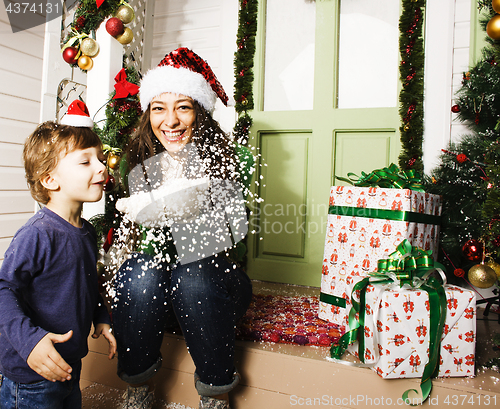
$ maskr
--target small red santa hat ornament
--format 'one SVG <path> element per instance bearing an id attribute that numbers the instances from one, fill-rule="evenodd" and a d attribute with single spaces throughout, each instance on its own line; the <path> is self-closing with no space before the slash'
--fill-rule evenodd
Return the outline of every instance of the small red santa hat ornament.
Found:
<path id="1" fill-rule="evenodd" d="M 146 111 L 153 98 L 167 92 L 189 96 L 203 106 L 209 113 L 213 113 L 217 99 L 218 97 L 227 106 L 228 98 L 223 88 L 210 67 L 208 63 L 188 48 L 183 47 L 175 50 L 165 56 L 158 66 L 146 72 L 141 82 L 139 94 L 142 111 Z"/>
<path id="2" fill-rule="evenodd" d="M 74 100 L 69 106 L 67 112 L 63 117 L 60 122 L 62 125 L 66 125 L 78 127 L 87 127 L 92 128 L 94 124 L 93 120 L 90 117 L 88 109 L 84 102 L 80 100 Z"/>

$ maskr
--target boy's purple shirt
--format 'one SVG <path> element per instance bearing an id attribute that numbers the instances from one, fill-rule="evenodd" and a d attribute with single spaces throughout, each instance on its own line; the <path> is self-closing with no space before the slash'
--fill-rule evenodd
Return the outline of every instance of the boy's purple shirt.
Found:
<path id="1" fill-rule="evenodd" d="M 60 334 L 73 330 L 73 336 L 68 342 L 54 345 L 68 365 L 77 362 L 88 353 L 87 339 L 92 323 L 110 323 L 109 314 L 98 291 L 96 234 L 92 225 L 83 219 L 83 228 L 76 228 L 46 207 L 38 212 L 17 232 L 5 254 L 5 258 L 0 269 L 0 368 L 3 374 L 13 381 L 27 383 L 42 380 L 41 376 L 29 368 L 26 361 L 34 346 L 49 332 Z"/>

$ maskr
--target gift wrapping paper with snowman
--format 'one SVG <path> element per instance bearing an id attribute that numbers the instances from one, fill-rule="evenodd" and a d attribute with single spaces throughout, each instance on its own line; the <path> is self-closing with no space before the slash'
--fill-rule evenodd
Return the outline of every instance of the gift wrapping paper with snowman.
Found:
<path id="1" fill-rule="evenodd" d="M 322 271 L 319 317 L 336 324 L 344 331 L 349 327 L 347 315 L 350 307 L 350 286 L 377 269 L 377 260 L 386 258 L 402 240 L 407 239 L 412 245 L 437 254 L 439 234 L 439 221 L 441 213 L 441 197 L 417 190 L 379 187 L 333 186 L 330 191 L 329 212 Z"/>
<path id="2" fill-rule="evenodd" d="M 359 353 L 364 353 L 364 362 L 368 364 L 373 363 L 372 369 L 383 378 L 407 378 L 422 377 L 425 366 L 429 360 L 430 317 L 433 312 L 430 307 L 429 295 L 425 290 L 418 288 L 400 289 L 393 285 L 370 285 L 366 286 L 366 298 L 364 312 L 364 327 L 359 336 L 363 336 L 364 347 L 359 352 L 359 341 L 348 346 L 348 351 L 359 358 Z M 439 348 L 439 377 L 455 377 L 474 376 L 476 328 L 476 297 L 472 291 L 445 284 L 446 304 L 446 315 Z"/>

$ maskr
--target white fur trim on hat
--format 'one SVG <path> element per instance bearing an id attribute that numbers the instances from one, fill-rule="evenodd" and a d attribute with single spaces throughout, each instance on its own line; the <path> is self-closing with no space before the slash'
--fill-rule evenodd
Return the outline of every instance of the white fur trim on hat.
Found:
<path id="1" fill-rule="evenodd" d="M 60 122 L 62 125 L 66 125 L 78 127 L 86 127 L 93 128 L 94 123 L 92 119 L 88 116 L 78 115 L 70 115 L 66 114 L 61 120 Z"/>
<path id="2" fill-rule="evenodd" d="M 192 71 L 182 67 L 177 68 L 164 65 L 166 66 L 158 66 L 148 71 L 144 76 L 141 82 L 139 94 L 142 111 L 145 112 L 153 98 L 167 92 L 184 95 L 190 97 L 199 103 L 210 113 L 214 111 L 217 95 L 212 89 L 210 85 L 201 74 Z"/>
<path id="3" fill-rule="evenodd" d="M 92 128 L 94 124 L 92 119 L 90 117 L 88 109 L 85 103 L 81 100 L 77 99 L 70 104 L 66 113 L 63 117 L 60 122 L 61 124 L 66 125 L 78 127 L 88 127 Z"/>

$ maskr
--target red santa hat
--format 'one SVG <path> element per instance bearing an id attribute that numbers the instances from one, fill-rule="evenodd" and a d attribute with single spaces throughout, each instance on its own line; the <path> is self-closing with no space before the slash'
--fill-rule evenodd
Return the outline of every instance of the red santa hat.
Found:
<path id="1" fill-rule="evenodd" d="M 158 66 L 148 71 L 144 76 L 141 82 L 139 94 L 142 111 L 145 112 L 153 98 L 163 93 L 170 92 L 191 97 L 205 108 L 208 112 L 212 113 L 214 109 L 217 98 L 220 98 L 223 103 L 227 106 L 228 98 L 222 86 L 214 74 L 208 63 L 192 51 L 187 48 L 178 48 L 165 56 Z"/>
<path id="2" fill-rule="evenodd" d="M 62 125 L 66 125 L 78 127 L 88 127 L 92 128 L 94 124 L 93 120 L 90 117 L 88 109 L 84 102 L 80 100 L 75 100 L 69 105 L 67 112 L 63 117 L 60 122 Z"/>

